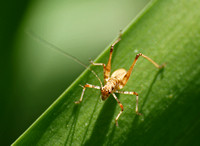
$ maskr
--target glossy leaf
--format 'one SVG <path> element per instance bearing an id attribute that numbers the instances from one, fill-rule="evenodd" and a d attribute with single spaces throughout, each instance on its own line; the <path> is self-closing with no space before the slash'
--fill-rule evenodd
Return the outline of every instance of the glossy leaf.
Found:
<path id="1" fill-rule="evenodd" d="M 111 95 L 106 102 L 100 102 L 100 91 L 93 89 L 87 89 L 83 101 L 80 105 L 75 105 L 74 101 L 78 100 L 81 94 L 82 88 L 78 85 L 87 83 L 99 85 L 98 81 L 90 71 L 85 71 L 58 99 L 40 118 L 13 144 L 16 145 L 112 145 L 180 145 L 199 144 L 198 140 L 200 128 L 200 114 L 199 110 L 200 104 L 200 91 L 199 87 L 200 83 L 200 23 L 200 15 L 199 11 L 200 7 L 200 1 L 196 0 L 187 1 L 187 0 L 158 0 L 153 2 L 124 30 L 120 43 L 115 47 L 112 60 L 112 71 L 121 68 L 129 69 L 137 53 L 140 52 L 150 57 L 160 64 L 167 63 L 165 69 L 160 71 L 154 67 L 151 63 L 141 57 L 138 61 L 127 84 L 122 91 L 136 91 L 139 95 L 139 110 L 143 115 L 137 116 L 135 112 L 135 96 L 127 95 L 117 95 L 124 106 L 124 111 L 119 120 L 119 127 L 115 126 L 115 118 L 121 109 Z M 109 55 L 109 46 L 95 61 L 106 63 Z M 102 67 L 93 66 L 92 69 L 103 79 L 103 72 Z"/>

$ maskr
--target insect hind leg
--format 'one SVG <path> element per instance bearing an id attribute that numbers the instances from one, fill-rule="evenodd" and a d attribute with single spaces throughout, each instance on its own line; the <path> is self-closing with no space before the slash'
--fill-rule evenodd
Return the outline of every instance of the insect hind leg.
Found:
<path id="1" fill-rule="evenodd" d="M 156 68 L 161 69 L 165 67 L 165 64 L 161 65 L 158 65 L 157 63 L 147 56 L 143 55 L 145 54 L 140 53 L 138 54 L 137 54 L 131 66 L 126 74 L 121 82 L 121 83 L 124 87 L 125 85 L 126 84 L 128 80 L 135 65 L 139 57 L 142 56 L 143 57 L 152 63 Z"/>
<path id="2" fill-rule="evenodd" d="M 108 78 L 109 76 L 110 78 L 111 66 L 112 55 L 114 48 L 114 47 L 121 39 L 121 31 L 120 34 L 117 40 L 111 45 L 110 49 L 110 53 L 108 62 L 105 69 L 105 75 L 104 76 Z"/>
<path id="3" fill-rule="evenodd" d="M 120 34 L 117 40 L 111 45 L 110 49 L 110 53 L 107 65 L 103 63 L 95 63 L 92 61 L 90 61 L 91 64 L 97 66 L 103 66 L 104 74 L 104 84 L 108 83 L 107 82 L 107 80 L 110 76 L 111 70 L 111 65 L 112 55 L 114 48 L 114 47 L 121 39 L 121 32 L 120 30 Z"/>

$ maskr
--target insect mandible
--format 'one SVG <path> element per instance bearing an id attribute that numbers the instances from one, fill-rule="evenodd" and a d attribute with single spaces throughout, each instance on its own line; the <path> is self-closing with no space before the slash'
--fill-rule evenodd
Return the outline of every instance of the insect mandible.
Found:
<path id="1" fill-rule="evenodd" d="M 118 91 L 121 89 L 125 86 L 137 61 L 140 56 L 144 57 L 146 59 L 152 63 L 155 67 L 160 69 L 164 67 L 164 65 L 159 65 L 154 61 L 150 58 L 141 53 L 137 54 L 131 66 L 128 71 L 122 68 L 115 71 L 110 76 L 111 72 L 111 63 L 112 55 L 114 48 L 114 47 L 121 39 L 121 33 L 119 37 L 111 46 L 110 49 L 110 53 L 107 65 L 103 63 L 95 63 L 91 61 L 91 64 L 97 66 L 103 66 L 104 76 L 104 86 L 101 81 L 97 75 L 96 76 L 100 82 L 101 86 L 97 86 L 89 84 L 85 84 L 85 85 L 81 87 L 83 88 L 81 96 L 79 100 L 74 103 L 78 104 L 82 102 L 84 93 L 86 88 L 89 88 L 100 89 L 101 93 L 101 98 L 102 100 L 106 100 L 110 95 L 114 95 L 113 96 L 119 105 L 121 109 L 121 111 L 120 111 L 115 119 L 116 126 L 118 126 L 118 120 L 120 116 L 124 110 L 123 106 L 115 94 L 116 93 L 127 94 L 136 96 L 136 110 L 135 108 L 136 114 L 140 115 L 142 114 L 138 112 L 138 100 L 139 98 L 138 93 L 137 93 L 133 91 Z"/>

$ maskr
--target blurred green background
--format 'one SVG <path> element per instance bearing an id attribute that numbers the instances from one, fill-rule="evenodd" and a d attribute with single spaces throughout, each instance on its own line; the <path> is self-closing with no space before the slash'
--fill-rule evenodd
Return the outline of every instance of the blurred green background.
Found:
<path id="1" fill-rule="evenodd" d="M 144 7 L 150 0 L 113 0 L 107 1 L 87 0 L 83 1 L 79 0 L 62 0 L 54 1 L 50 0 L 40 1 L 28 1 L 24 0 L 18 1 L 13 1 L 9 0 L 1 3 L 1 21 L 0 25 L 1 41 L 1 68 L 0 72 L 1 76 L 1 94 L 0 111 L 1 115 L 0 132 L 0 145 L 9 145 L 27 129 L 57 98 L 76 78 L 84 69 L 83 67 L 78 64 L 46 46 L 42 43 L 35 40 L 25 32 L 32 31 L 43 38 L 54 44 L 83 61 L 85 64 L 89 64 L 89 59 L 95 59 L 103 50 L 118 34 L 120 30 L 127 26 L 130 22 Z"/>

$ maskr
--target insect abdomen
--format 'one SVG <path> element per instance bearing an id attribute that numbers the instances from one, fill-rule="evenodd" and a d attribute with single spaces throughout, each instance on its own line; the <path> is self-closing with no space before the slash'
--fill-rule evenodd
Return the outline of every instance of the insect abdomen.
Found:
<path id="1" fill-rule="evenodd" d="M 113 73 L 111 76 L 111 78 L 117 79 L 117 83 L 118 83 L 116 87 L 114 87 L 118 90 L 123 88 L 124 86 L 122 83 L 123 80 L 125 75 L 126 75 L 127 71 L 125 69 L 121 68 L 122 69 L 119 69 L 114 72 Z"/>

